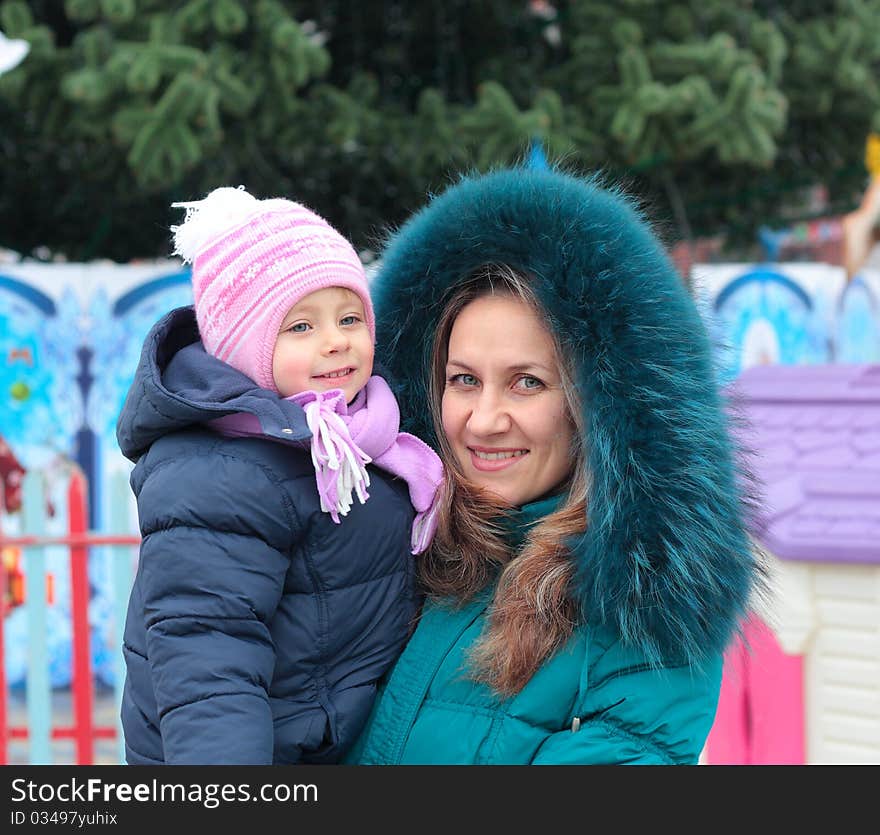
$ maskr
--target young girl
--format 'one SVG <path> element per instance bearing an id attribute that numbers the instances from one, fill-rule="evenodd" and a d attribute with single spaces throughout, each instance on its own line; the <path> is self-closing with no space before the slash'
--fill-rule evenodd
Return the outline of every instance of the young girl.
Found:
<path id="1" fill-rule="evenodd" d="M 357 736 L 371 708 L 377 682 L 404 647 L 417 606 L 412 555 L 427 548 L 434 526 L 434 499 L 443 474 L 438 457 L 416 437 L 399 432 L 399 411 L 387 383 L 373 372 L 374 317 L 363 268 L 351 245 L 321 218 L 297 203 L 281 199 L 257 200 L 242 189 L 221 188 L 187 207 L 185 223 L 173 228 L 176 253 L 191 262 L 195 307 L 175 309 L 152 328 L 116 429 L 121 450 L 136 464 L 131 477 L 143 540 L 123 638 L 127 672 L 121 713 L 129 764 L 253 764 L 337 761 Z"/>

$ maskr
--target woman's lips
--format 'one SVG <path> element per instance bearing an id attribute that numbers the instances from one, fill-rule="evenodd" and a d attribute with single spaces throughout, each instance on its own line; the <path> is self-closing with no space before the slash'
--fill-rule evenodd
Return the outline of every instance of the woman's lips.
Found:
<path id="1" fill-rule="evenodd" d="M 507 468 L 526 457 L 529 451 L 525 449 L 498 449 L 472 448 L 468 447 L 472 465 L 477 470 L 483 472 L 496 472 Z"/>

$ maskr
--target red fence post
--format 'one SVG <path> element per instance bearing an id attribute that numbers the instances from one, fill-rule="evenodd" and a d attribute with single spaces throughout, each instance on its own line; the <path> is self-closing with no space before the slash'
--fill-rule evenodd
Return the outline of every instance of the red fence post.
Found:
<path id="1" fill-rule="evenodd" d="M 7 741 L 8 735 L 7 720 L 7 685 L 5 673 L 4 632 L 4 622 L 6 615 L 6 591 L 7 583 L 6 570 L 2 555 L 2 546 L 0 546 L 0 765 L 7 765 Z"/>
<path id="2" fill-rule="evenodd" d="M 94 764 L 93 696 L 93 685 L 91 665 L 90 630 L 88 616 L 89 592 L 88 569 L 88 546 L 72 545 L 71 550 L 71 605 L 73 632 L 73 701 L 77 764 Z M 79 473 L 73 473 L 68 491 L 69 531 L 71 536 L 84 534 L 87 530 L 87 512 L 84 479 Z"/>

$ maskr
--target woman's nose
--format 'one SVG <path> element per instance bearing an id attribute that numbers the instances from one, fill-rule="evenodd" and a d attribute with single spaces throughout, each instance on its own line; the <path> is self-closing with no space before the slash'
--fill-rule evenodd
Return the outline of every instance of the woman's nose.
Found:
<path id="1" fill-rule="evenodd" d="M 484 389 L 477 398 L 467 421 L 467 428 L 474 436 L 487 436 L 502 433 L 509 430 L 511 423 L 510 415 L 505 407 L 503 399 Z"/>

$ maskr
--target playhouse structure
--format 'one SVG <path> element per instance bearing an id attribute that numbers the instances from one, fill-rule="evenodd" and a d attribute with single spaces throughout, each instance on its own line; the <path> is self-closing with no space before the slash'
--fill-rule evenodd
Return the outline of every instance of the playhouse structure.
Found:
<path id="1" fill-rule="evenodd" d="M 753 450 L 752 466 L 763 485 L 757 538 L 770 554 L 773 598 L 766 622 L 756 617 L 746 628 L 747 648 L 741 643 L 730 650 L 716 721 L 706 748 L 709 763 L 880 763 L 880 364 L 800 366 L 766 365 L 749 368 L 741 374 L 733 388 L 747 419 L 742 441 Z"/>

